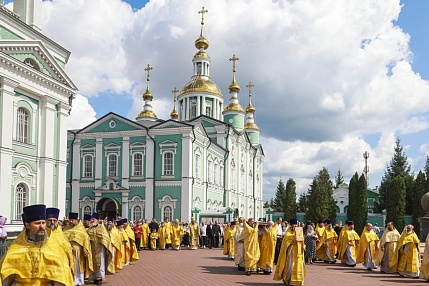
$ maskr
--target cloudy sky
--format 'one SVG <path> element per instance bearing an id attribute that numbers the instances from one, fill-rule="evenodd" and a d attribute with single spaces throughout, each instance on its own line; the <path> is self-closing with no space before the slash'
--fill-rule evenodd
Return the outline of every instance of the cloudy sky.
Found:
<path id="1" fill-rule="evenodd" d="M 369 151 L 370 187 L 378 186 L 386 167 L 392 156 L 396 137 L 401 139 L 413 171 L 421 170 L 429 153 L 429 46 L 426 33 L 429 22 L 424 12 L 429 10 L 429 0 L 349 0 L 202 0 L 149 0 L 55 0 L 43 2 L 43 32 L 73 53 L 65 69 L 79 88 L 70 117 L 69 128 L 81 128 L 111 111 L 133 120 L 142 109 L 143 103 L 141 96 L 146 86 L 144 67 L 148 64 L 154 67 L 151 76 L 151 90 L 155 97 L 152 108 L 159 118 L 168 119 L 172 108 L 172 88 L 180 89 L 189 81 L 192 74 L 192 59 L 196 51 L 194 44 L 199 35 L 201 18 L 197 12 L 203 5 L 209 11 L 205 17 L 205 36 L 210 41 L 211 73 L 212 79 L 221 89 L 227 102 L 229 97 L 227 88 L 231 81 L 231 63 L 228 59 L 235 53 L 240 59 L 237 63 L 237 79 L 242 89 L 238 97 L 242 106 L 247 106 L 247 92 L 245 85 L 250 81 L 254 82 L 253 102 L 256 109 L 255 120 L 261 129 L 261 140 L 266 156 L 264 166 L 264 200 L 269 200 L 274 194 L 278 181 L 293 178 L 297 183 L 297 195 L 307 190 L 312 179 L 323 166 L 327 167 L 333 179 L 340 168 L 347 183 L 355 172 L 361 173 L 364 165 L 363 152 Z"/>

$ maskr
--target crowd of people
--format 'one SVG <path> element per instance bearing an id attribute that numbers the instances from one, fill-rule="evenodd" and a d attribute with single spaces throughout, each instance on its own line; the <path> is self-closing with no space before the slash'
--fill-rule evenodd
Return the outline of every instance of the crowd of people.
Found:
<path id="1" fill-rule="evenodd" d="M 412 225 L 407 225 L 401 235 L 392 222 L 388 223 L 381 238 L 377 235 L 379 228 L 368 223 L 360 235 L 356 232 L 352 221 L 347 221 L 345 227 L 340 221 L 334 228 L 330 220 L 302 223 L 298 223 L 297 219 L 291 219 L 288 224 L 278 217 L 277 222 L 239 218 L 226 224 L 214 222 L 198 223 L 192 217 L 190 222 L 182 223 L 175 219 L 172 224 L 167 217 L 160 223 L 154 217 L 149 223 L 144 220 L 129 222 L 126 218 L 118 219 L 112 217 L 100 218 L 100 214 L 85 215 L 83 219 L 79 219 L 78 214 L 72 212 L 59 221 L 59 208 L 48 208 L 44 205 L 25 206 L 22 216 L 24 229 L 9 247 L 7 247 L 6 217 L 0 216 L 0 276 L 2 285 L 84 285 L 86 280 L 100 286 L 108 274 L 114 274 L 139 258 L 139 252 L 144 249 L 155 251 L 169 249 L 178 251 L 182 247 L 191 249 L 223 247 L 223 254 L 234 262 L 238 270 L 250 276 L 256 273 L 273 274 L 273 280 L 281 280 L 288 285 L 303 285 L 307 266 L 321 260 L 326 263 L 335 263 L 339 261 L 346 266 L 353 267 L 360 263 L 370 271 L 379 268 L 382 273 L 396 273 L 402 277 L 420 278 L 429 281 L 429 234 L 426 240 L 423 261 L 420 257 L 420 242 Z"/>

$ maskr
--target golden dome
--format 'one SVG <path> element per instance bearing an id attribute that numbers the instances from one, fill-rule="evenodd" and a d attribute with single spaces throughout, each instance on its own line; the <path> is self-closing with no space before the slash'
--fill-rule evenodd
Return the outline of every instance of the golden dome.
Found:
<path id="1" fill-rule="evenodd" d="M 177 111 L 175 109 L 170 113 L 170 117 L 173 119 L 178 119 L 179 115 Z"/>
<path id="2" fill-rule="evenodd" d="M 157 119 L 157 117 L 154 113 L 153 111 L 149 110 L 145 110 L 141 112 L 136 118 L 136 119 L 145 118 L 150 117 L 148 118 L 153 118 Z"/>
<path id="3" fill-rule="evenodd" d="M 143 97 L 144 100 L 153 100 L 153 96 L 150 91 L 149 88 L 150 87 L 147 87 L 145 92 L 142 97 Z"/>
<path id="4" fill-rule="evenodd" d="M 203 48 L 204 50 L 208 48 L 209 47 L 209 43 L 207 39 L 201 34 L 199 38 L 195 41 L 195 46 L 198 50 L 199 49 Z"/>
<path id="5" fill-rule="evenodd" d="M 209 55 L 204 51 L 198 51 L 197 54 L 195 54 L 194 58 L 205 58 L 210 59 Z"/>
<path id="6" fill-rule="evenodd" d="M 209 79 L 205 79 L 200 76 L 198 76 L 186 84 L 183 88 L 180 93 L 180 95 L 183 94 L 193 92 L 202 92 L 213 93 L 223 97 L 223 96 L 218 86 L 210 80 Z"/>
<path id="7" fill-rule="evenodd" d="M 224 112 L 229 111 L 236 111 L 244 113 L 245 112 L 241 105 L 236 103 L 230 103 L 224 110 Z"/>
<path id="8" fill-rule="evenodd" d="M 254 123 L 247 123 L 244 127 L 244 129 L 252 129 L 259 130 L 259 127 Z"/>
<path id="9" fill-rule="evenodd" d="M 251 103 L 250 101 L 249 104 L 246 109 L 246 113 L 255 113 L 256 110 Z"/>
<path id="10" fill-rule="evenodd" d="M 238 93 L 240 91 L 240 87 L 236 81 L 235 79 L 235 75 L 231 84 L 230 84 L 228 88 L 229 92 L 233 92 L 234 91 Z"/>

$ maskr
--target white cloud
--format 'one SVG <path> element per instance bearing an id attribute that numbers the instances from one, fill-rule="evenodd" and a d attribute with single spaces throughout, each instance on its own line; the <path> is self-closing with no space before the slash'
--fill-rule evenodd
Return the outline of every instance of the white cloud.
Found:
<path id="1" fill-rule="evenodd" d="M 72 108 L 70 114 L 68 118 L 68 129 L 71 130 L 76 129 L 80 129 L 88 125 L 96 120 L 96 113 L 93 108 L 89 103 L 87 98 L 79 94 L 77 94 L 73 100 L 72 104 Z"/>
<path id="2" fill-rule="evenodd" d="M 261 127 L 265 153 L 265 191 L 269 193 L 275 190 L 279 178 L 293 177 L 301 191 L 324 165 L 328 167 L 333 178 L 339 167 L 347 177 L 363 169 L 362 152 L 370 151 L 370 176 L 380 176 L 392 155 L 396 136 L 403 134 L 417 134 L 428 129 L 429 83 L 411 69 L 412 54 L 409 47 L 410 37 L 395 25 L 401 10 L 400 0 L 373 1 L 369 0 L 338 1 L 334 0 L 319 1 L 216 0 L 194 1 L 151 0 L 143 9 L 134 12 L 129 5 L 118 0 L 55 0 L 44 4 L 44 32 L 73 52 L 66 70 L 79 87 L 82 94 L 88 96 L 96 95 L 106 90 L 133 95 L 133 106 L 129 108 L 128 118 L 134 119 L 144 106 L 140 94 L 144 92 L 146 74 L 143 69 L 149 64 L 154 68 L 151 74 L 151 90 L 154 95 L 153 110 L 159 118 L 168 119 L 173 105 L 171 91 L 175 86 L 180 89 L 192 76 L 192 58 L 196 51 L 194 43 L 200 32 L 200 15 L 196 13 L 204 5 L 209 11 L 205 17 L 204 34 L 211 44 L 207 52 L 211 58 L 211 77 L 224 93 L 224 99 L 228 101 L 227 87 L 231 81 L 232 67 L 228 60 L 234 53 L 241 59 L 237 64 L 237 79 L 242 88 L 239 98 L 242 105 L 247 105 L 245 84 L 250 81 L 255 84 L 253 102 L 256 108 L 255 121 Z M 381 134 L 374 146 L 363 139 L 366 134 Z"/>

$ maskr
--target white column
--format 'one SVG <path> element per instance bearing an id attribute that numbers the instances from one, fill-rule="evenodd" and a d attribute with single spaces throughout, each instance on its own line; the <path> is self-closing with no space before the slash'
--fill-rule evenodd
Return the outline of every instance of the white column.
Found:
<path id="1" fill-rule="evenodd" d="M 224 120 L 223 115 L 224 106 L 223 108 L 223 102 L 221 102 L 220 105 L 220 119 L 218 120 L 223 121 Z"/>
<path id="2" fill-rule="evenodd" d="M 217 103 L 217 99 L 213 99 L 213 118 L 218 119 L 218 115 L 217 111 L 218 111 Z"/>
<path id="3" fill-rule="evenodd" d="M 205 96 L 202 96 L 202 114 L 205 115 L 206 115 L 206 100 Z"/>
<path id="4" fill-rule="evenodd" d="M 183 134 L 182 139 L 182 177 L 181 200 L 181 221 L 189 221 L 190 219 L 192 207 L 192 198 L 193 194 L 192 189 L 192 149 L 191 134 Z"/>
<path id="5" fill-rule="evenodd" d="M 53 196 L 56 196 L 57 190 L 53 190 L 54 167 L 56 163 L 54 156 L 55 128 L 54 128 L 56 120 L 56 104 L 59 104 L 58 100 L 46 95 L 41 98 L 41 107 L 40 111 L 41 115 L 39 124 L 40 128 L 38 148 L 39 148 L 38 184 L 38 195 L 35 203 L 42 203 L 49 207 L 53 205 Z"/>
<path id="6" fill-rule="evenodd" d="M 66 182 L 67 160 L 67 122 L 68 112 L 70 109 L 70 105 L 61 102 L 58 106 L 58 147 L 57 145 L 58 151 L 57 178 L 57 198 L 56 207 L 60 209 L 60 212 L 64 217 L 66 208 L 65 204 L 66 200 Z"/>
<path id="7" fill-rule="evenodd" d="M 154 159 L 155 161 L 154 155 L 155 145 L 152 139 L 148 135 L 146 143 L 147 148 L 146 151 L 146 173 L 145 177 L 146 177 L 145 200 L 145 218 L 151 220 L 154 215 L 153 203 L 154 201 Z"/>
<path id="8" fill-rule="evenodd" d="M 103 153 L 103 139 L 101 138 L 97 138 L 96 140 L 95 165 L 95 188 L 97 188 L 101 186 L 102 184 L 102 173 L 103 167 L 102 162 L 104 154 Z"/>
<path id="9" fill-rule="evenodd" d="M 70 210 L 72 212 L 79 212 L 80 185 L 80 178 L 81 174 L 80 163 L 80 139 L 76 139 L 73 144 L 72 149 L 73 147 L 73 156 L 72 161 L 73 159 L 72 174 L 72 187 L 71 202 L 72 206 Z"/>
<path id="10" fill-rule="evenodd" d="M 128 192 L 122 192 L 122 209 L 121 216 L 124 218 L 128 218 Z"/>
<path id="11" fill-rule="evenodd" d="M 199 117 L 197 116 L 201 115 L 200 102 L 201 97 L 199 96 L 197 96 L 197 101 L 196 116 Z"/>
<path id="12" fill-rule="evenodd" d="M 128 189 L 129 187 L 129 183 L 130 171 L 129 164 L 130 160 L 129 151 L 130 138 L 128 137 L 123 137 L 122 144 L 122 185 L 123 187 Z"/>
<path id="13" fill-rule="evenodd" d="M 14 199 L 12 195 L 14 189 L 11 172 L 13 151 L 12 146 L 12 130 L 17 128 L 12 119 L 17 117 L 13 110 L 13 98 L 15 94 L 14 90 L 20 83 L 4 78 L 0 78 L 1 85 L 0 86 L 0 125 L 1 129 L 0 136 L 0 196 L 2 200 L 2 211 L 9 219 L 10 224 L 14 218 Z"/>
<path id="14" fill-rule="evenodd" d="M 185 100 L 186 103 L 185 108 L 186 116 L 186 120 L 189 120 L 190 116 L 190 104 L 189 106 L 190 101 L 189 97 L 186 97 Z"/>

